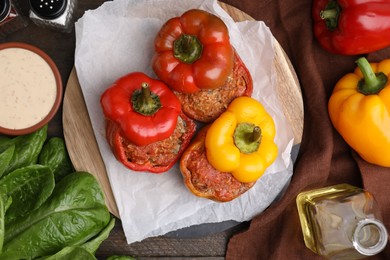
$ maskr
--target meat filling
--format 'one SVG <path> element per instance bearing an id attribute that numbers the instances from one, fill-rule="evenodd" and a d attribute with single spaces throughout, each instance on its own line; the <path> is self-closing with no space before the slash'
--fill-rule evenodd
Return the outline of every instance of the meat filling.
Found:
<path id="1" fill-rule="evenodd" d="M 157 142 L 144 146 L 137 146 L 124 139 L 122 140 L 123 144 L 123 147 L 126 147 L 126 155 L 129 161 L 138 164 L 142 165 L 149 164 L 156 166 L 163 166 L 168 165 L 171 161 L 175 159 L 180 150 L 181 145 L 183 141 L 183 137 L 186 132 L 186 123 L 180 116 L 178 119 L 177 125 L 172 135 L 168 138 L 161 141 Z"/>
<path id="2" fill-rule="evenodd" d="M 219 172 L 208 163 L 205 151 L 197 150 L 193 150 L 191 156 L 191 160 L 188 161 L 187 167 L 191 174 L 191 181 L 193 186 L 200 192 L 204 194 L 215 198 L 219 201 L 229 201 L 234 199 L 244 193 L 252 187 L 256 182 L 246 183 L 240 182 L 233 177 L 231 173 L 223 172 Z"/>
<path id="3" fill-rule="evenodd" d="M 235 57 L 235 65 L 232 74 L 228 78 L 224 86 L 211 90 L 202 90 L 196 93 L 187 94 L 175 92 L 181 102 L 184 113 L 190 117 L 196 120 L 207 123 L 216 119 L 220 114 L 226 110 L 226 108 L 234 98 L 245 95 L 247 91 L 247 87 L 252 84 L 252 79 L 240 59 L 236 54 Z"/>

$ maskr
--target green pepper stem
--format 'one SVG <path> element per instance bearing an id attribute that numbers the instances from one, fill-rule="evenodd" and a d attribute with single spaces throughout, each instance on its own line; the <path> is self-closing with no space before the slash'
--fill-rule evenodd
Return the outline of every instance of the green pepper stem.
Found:
<path id="1" fill-rule="evenodd" d="M 173 53 L 175 58 L 179 59 L 182 62 L 190 64 L 194 62 L 200 58 L 202 53 L 203 47 L 203 46 L 197 37 L 198 36 L 182 34 L 179 38 L 174 41 Z"/>
<path id="2" fill-rule="evenodd" d="M 327 28 L 327 29 L 332 31 L 336 29 L 338 26 L 338 20 L 341 12 L 341 8 L 339 4 L 334 0 L 330 0 L 326 6 L 325 9 L 321 10 L 319 15 L 321 19 L 325 21 Z"/>
<path id="3" fill-rule="evenodd" d="M 256 142 L 260 141 L 261 137 L 261 131 L 260 127 L 256 126 L 255 126 L 252 133 L 252 142 Z"/>
<path id="4" fill-rule="evenodd" d="M 143 82 L 141 85 L 141 90 L 142 94 L 140 95 L 140 99 L 139 99 L 143 104 L 147 104 L 153 102 L 153 100 L 151 96 L 151 92 L 149 86 L 146 82 Z"/>
<path id="5" fill-rule="evenodd" d="M 246 123 L 244 122 L 237 125 L 233 136 L 235 145 L 239 149 L 241 153 L 249 154 L 254 152 L 257 151 L 260 145 L 261 141 L 261 128 L 251 123 Z"/>
<path id="6" fill-rule="evenodd" d="M 329 19 L 335 19 L 337 17 L 338 13 L 339 12 L 335 9 L 337 8 L 332 8 L 334 9 L 327 9 L 323 10 L 320 12 L 320 16 L 322 20 Z"/>
<path id="7" fill-rule="evenodd" d="M 144 115 L 152 115 L 158 111 L 161 107 L 161 105 L 160 98 L 155 94 L 150 91 L 150 89 L 149 85 L 145 82 L 144 81 L 141 85 L 141 89 L 137 89 L 133 94 L 131 98 L 132 103 L 134 111 Z"/>
<path id="8" fill-rule="evenodd" d="M 363 77 L 358 83 L 358 88 L 360 92 L 366 95 L 373 94 L 377 94 L 387 83 L 387 76 L 383 73 L 382 72 L 375 74 L 370 64 L 365 57 L 360 57 L 356 62 L 363 75 Z"/>

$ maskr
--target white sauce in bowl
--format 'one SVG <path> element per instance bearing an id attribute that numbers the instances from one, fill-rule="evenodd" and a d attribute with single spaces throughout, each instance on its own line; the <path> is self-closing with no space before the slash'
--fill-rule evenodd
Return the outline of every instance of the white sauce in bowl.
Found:
<path id="1" fill-rule="evenodd" d="M 39 55 L 29 50 L 21 48 L 8 48 L 0 50 L 0 127 L 11 129 L 22 129 L 30 127 L 40 122 L 48 115 L 54 104 L 57 93 L 57 88 L 55 76 L 49 64 Z"/>

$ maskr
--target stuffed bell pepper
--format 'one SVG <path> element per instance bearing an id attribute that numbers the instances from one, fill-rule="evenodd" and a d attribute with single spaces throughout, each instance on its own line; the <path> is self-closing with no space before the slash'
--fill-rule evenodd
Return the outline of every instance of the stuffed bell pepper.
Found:
<path id="1" fill-rule="evenodd" d="M 184 13 L 179 17 L 171 18 L 162 26 L 155 39 L 155 54 L 152 61 L 152 66 L 157 76 L 171 88 L 180 100 L 185 114 L 198 121 L 207 123 L 216 119 L 233 99 L 240 96 L 251 96 L 253 89 L 252 79 L 248 70 L 231 44 L 228 28 L 220 18 L 203 10 L 193 9 Z"/>
<path id="2" fill-rule="evenodd" d="M 202 128 L 194 140 L 184 152 L 180 161 L 180 167 L 186 187 L 195 195 L 222 202 L 230 201 L 238 197 L 250 189 L 274 161 L 278 154 L 278 148 L 274 141 L 276 133 L 274 121 L 261 104 L 256 100 L 250 97 L 238 97 L 232 101 L 225 112 L 223 113 L 211 124 Z"/>
<path id="3" fill-rule="evenodd" d="M 163 82 L 151 78 L 140 72 L 135 72 L 126 75 L 120 78 L 101 95 L 101 104 L 106 121 L 106 137 L 111 148 L 116 158 L 124 165 L 130 169 L 136 171 L 145 171 L 155 173 L 160 173 L 169 170 L 178 160 L 195 132 L 195 123 L 185 115 L 182 111 L 180 102 L 174 94 Z"/>

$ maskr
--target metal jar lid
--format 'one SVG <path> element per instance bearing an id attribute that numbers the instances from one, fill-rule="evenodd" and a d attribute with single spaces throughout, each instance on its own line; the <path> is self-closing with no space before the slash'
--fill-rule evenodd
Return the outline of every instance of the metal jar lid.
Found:
<path id="1" fill-rule="evenodd" d="M 3 0 L 5 1 L 0 1 L 0 23 L 8 17 L 11 10 L 11 5 L 10 0 Z"/>
<path id="2" fill-rule="evenodd" d="M 62 15 L 65 12 L 68 0 L 30 0 L 30 6 L 32 11 L 38 16 L 44 19 L 48 19 L 50 20 L 55 19 Z"/>
<path id="3" fill-rule="evenodd" d="M 353 244 L 356 250 L 361 254 L 365 256 L 371 256 L 377 254 L 383 250 L 386 246 L 388 241 L 388 234 L 386 229 L 382 222 L 376 219 L 371 219 L 367 218 L 359 221 L 355 229 L 353 236 Z"/>

